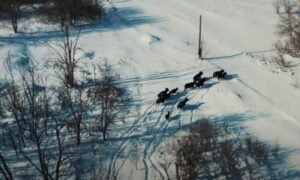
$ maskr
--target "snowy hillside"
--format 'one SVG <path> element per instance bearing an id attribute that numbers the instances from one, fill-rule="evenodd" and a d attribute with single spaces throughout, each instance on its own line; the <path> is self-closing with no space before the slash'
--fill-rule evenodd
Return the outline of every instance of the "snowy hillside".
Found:
<path id="1" fill-rule="evenodd" d="M 282 148 L 291 151 L 283 168 L 290 168 L 300 170 L 300 110 L 300 67 L 297 61 L 292 61 L 290 67 L 285 71 L 281 71 L 269 60 L 275 54 L 273 46 L 278 37 L 276 33 L 276 24 L 278 20 L 273 8 L 273 0 L 170 0 L 166 1 L 158 0 L 113 0 L 105 4 L 106 16 L 101 20 L 85 25 L 80 25 L 81 35 L 78 44 L 82 58 L 79 63 L 83 72 L 93 71 L 93 66 L 101 64 L 106 61 L 111 64 L 121 76 L 120 83 L 132 90 L 133 106 L 130 113 L 124 122 L 119 122 L 109 129 L 109 138 L 99 149 L 96 161 L 100 161 L 107 166 L 108 172 L 117 174 L 118 179 L 166 179 L 166 174 L 158 163 L 169 158 L 170 151 L 167 146 L 174 139 L 186 133 L 191 126 L 198 120 L 202 118 L 216 119 L 245 128 L 242 133 L 249 133 L 268 143 L 279 143 Z M 0 60 L 4 60 L 9 50 L 13 56 L 13 61 L 17 67 L 29 56 L 36 62 L 40 72 L 48 76 L 47 86 L 56 84 L 56 71 L 49 65 L 55 57 L 52 47 L 59 41 L 59 29 L 55 26 L 42 25 L 33 18 L 20 24 L 20 33 L 16 35 L 8 28 L 2 25 L 0 29 Z M 190 82 L 199 71 L 204 72 L 203 77 L 209 78 L 202 89 L 193 89 L 184 91 L 184 84 Z M 178 87 L 178 93 L 163 105 L 156 106 L 155 103 L 158 93 L 168 87 L 170 89 Z M 199 18 L 200 13 L 203 19 L 204 57 L 202 61 L 197 58 Z M 211 78 L 213 72 L 224 68 L 229 75 L 222 81 Z M 175 105 L 187 96 L 190 100 L 184 110 L 178 110 Z M 165 116 L 169 110 L 171 114 L 171 120 L 166 121 Z M 0 70 L 2 76 L 6 75 L 4 70 Z M 92 164 L 85 159 L 87 164 Z"/>

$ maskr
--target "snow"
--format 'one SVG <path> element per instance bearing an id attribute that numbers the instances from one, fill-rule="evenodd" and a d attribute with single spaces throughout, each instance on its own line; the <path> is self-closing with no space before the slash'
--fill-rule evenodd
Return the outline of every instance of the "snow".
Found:
<path id="1" fill-rule="evenodd" d="M 277 16 L 273 9 L 273 0 L 171 0 L 167 1 L 155 0 L 137 0 L 123 1 L 111 0 L 111 3 L 104 3 L 107 14 L 103 19 L 93 23 L 81 26 L 81 35 L 79 43 L 81 57 L 80 66 L 83 72 L 89 72 L 93 75 L 93 68 L 106 61 L 114 67 L 121 76 L 121 83 L 129 88 L 133 92 L 134 102 L 133 111 L 125 124 L 119 123 L 111 129 L 107 147 L 101 147 L 103 155 L 101 160 L 105 161 L 111 171 L 117 171 L 119 179 L 162 179 L 167 176 L 158 163 L 168 156 L 167 144 L 172 139 L 181 135 L 200 118 L 218 118 L 229 123 L 237 121 L 251 133 L 263 140 L 272 143 L 278 142 L 282 147 L 293 151 L 289 156 L 287 165 L 300 171 L 300 143 L 300 88 L 296 86 L 300 76 L 300 67 L 295 59 L 287 72 L 280 71 L 272 63 L 270 59 L 274 54 L 273 45 L 277 38 L 276 30 Z M 16 66 L 22 66 L 26 61 L 26 57 L 30 56 L 37 62 L 41 72 L 47 76 L 49 86 L 56 83 L 57 79 L 56 71 L 53 67 L 53 62 L 56 57 L 52 48 L 60 41 L 59 32 L 55 26 L 46 26 L 33 19 L 28 22 L 21 23 L 21 33 L 16 35 L 2 25 L 0 29 L 0 59 L 4 60 L 9 50 L 13 57 L 13 61 Z M 220 69 L 225 69 L 230 75 L 223 81 L 210 79 L 202 89 L 183 91 L 183 84 L 192 81 L 192 77 L 201 70 L 205 77 L 211 77 L 212 73 Z M 164 106 L 155 106 L 156 94 L 167 87 L 172 88 L 179 87 L 179 92 Z M 198 34 L 199 18 L 200 13 L 203 18 L 204 57 L 202 62 L 197 59 Z M 176 103 L 186 97 L 190 99 L 185 110 L 181 111 L 176 109 Z M 165 121 L 164 116 L 169 110 L 173 113 L 170 121 Z M 137 152 L 137 169 L 134 161 L 129 160 L 134 156 Z M 107 153 L 109 146 L 115 147 L 112 152 Z M 2 68 L 1 77 L 5 75 Z"/>

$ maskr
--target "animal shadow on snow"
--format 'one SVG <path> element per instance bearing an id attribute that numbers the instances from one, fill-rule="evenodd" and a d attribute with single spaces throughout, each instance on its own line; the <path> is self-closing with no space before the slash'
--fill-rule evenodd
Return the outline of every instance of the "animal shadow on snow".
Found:
<path id="1" fill-rule="evenodd" d="M 188 110 L 192 111 L 197 109 L 202 105 L 205 103 L 201 102 L 197 104 L 186 104 L 186 106 L 182 109 L 184 110 Z"/>
<path id="2" fill-rule="evenodd" d="M 296 152 L 292 152 L 289 150 L 281 149 L 279 153 L 280 158 L 276 160 L 270 159 L 269 163 L 273 165 L 269 167 L 268 164 L 266 171 L 262 174 L 261 179 L 299 179 L 300 175 L 299 171 L 282 168 L 284 165 L 288 164 L 288 159 L 291 153 L 298 153 Z M 230 114 L 222 116 L 215 116 L 207 117 L 209 121 L 219 126 L 223 126 L 226 121 L 227 126 L 226 131 L 230 132 L 234 135 L 233 138 L 241 136 L 246 135 L 247 131 L 247 127 L 243 124 L 247 121 L 255 120 L 256 115 L 242 113 L 240 114 Z M 147 143 L 153 139 L 153 133 L 152 135 L 140 133 L 135 134 L 129 134 L 119 138 L 109 138 L 105 145 L 101 149 L 99 153 L 100 158 L 102 161 L 111 160 L 110 158 L 115 150 L 116 151 L 121 147 L 115 143 L 121 144 L 125 140 L 130 140 L 130 143 Z M 201 118 L 191 123 L 183 124 L 179 129 L 177 125 L 169 125 L 166 129 L 162 128 L 158 129 L 154 134 L 161 136 L 164 138 L 173 138 L 179 132 L 184 131 L 188 132 L 191 127 L 195 127 L 201 120 Z M 130 152 L 129 154 L 127 150 L 123 150 L 117 155 L 117 159 L 128 159 Z M 178 114 L 171 117 L 169 120 L 177 120 L 180 118 L 180 114 Z M 159 146 L 163 141 L 159 141 L 155 146 Z M 233 140 L 238 140 L 237 138 Z M 142 152 L 140 154 L 142 157 Z"/>
<path id="3" fill-rule="evenodd" d="M 187 94 L 187 92 L 182 90 L 179 91 L 175 94 L 173 96 L 172 94 L 170 98 L 166 100 L 165 105 L 173 105 L 177 104 L 180 100 L 180 99 L 184 98 Z"/>
<path id="4" fill-rule="evenodd" d="M 236 74 L 228 74 L 230 75 L 226 75 L 224 79 L 226 80 L 230 80 L 240 77 Z"/>
<path id="5" fill-rule="evenodd" d="M 169 121 L 178 120 L 180 119 L 180 114 L 178 114 L 174 116 L 172 116 L 172 113 L 169 119 Z"/>
<path id="6" fill-rule="evenodd" d="M 219 83 L 220 82 L 211 82 L 213 83 L 209 82 L 211 83 L 204 83 L 203 87 L 201 88 L 208 89 Z"/>

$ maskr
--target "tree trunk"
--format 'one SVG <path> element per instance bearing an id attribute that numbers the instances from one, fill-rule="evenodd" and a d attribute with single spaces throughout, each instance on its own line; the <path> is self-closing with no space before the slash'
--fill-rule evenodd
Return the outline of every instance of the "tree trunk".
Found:
<path id="1" fill-rule="evenodd" d="M 106 130 L 103 130 L 102 132 L 103 136 L 103 140 L 106 141 L 107 140 L 106 137 Z"/>
<path id="2" fill-rule="evenodd" d="M 81 142 L 80 132 L 81 134 L 80 129 L 81 131 L 80 127 L 80 123 L 75 126 L 77 126 L 76 133 L 77 146 L 79 146 Z"/>
<path id="3" fill-rule="evenodd" d="M 10 5 L 10 10 L 9 8 L 11 18 L 11 22 L 13 27 L 14 32 L 16 33 L 18 32 L 18 28 L 17 17 L 18 19 L 17 12 L 18 11 L 17 2 L 14 0 L 13 0 Z"/>
<path id="4" fill-rule="evenodd" d="M 7 180 L 13 180 L 13 177 L 11 172 L 5 160 L 1 154 L 0 152 L 0 163 L 1 161 L 0 166 L 1 171 Z M 1 166 L 1 164 L 3 166 L 3 170 Z"/>

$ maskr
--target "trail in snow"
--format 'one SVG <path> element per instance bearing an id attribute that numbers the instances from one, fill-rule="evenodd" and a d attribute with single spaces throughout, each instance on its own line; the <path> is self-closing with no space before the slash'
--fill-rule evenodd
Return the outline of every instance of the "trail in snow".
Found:
<path id="1" fill-rule="evenodd" d="M 149 134 L 147 133 L 148 131 L 151 135 L 151 132 L 155 134 L 154 135 L 148 142 L 145 147 L 143 155 L 143 160 L 145 171 L 145 178 L 143 179 L 148 180 L 149 176 L 149 159 L 148 157 L 149 151 L 148 151 L 151 145 L 154 140 L 154 139 L 156 136 L 157 131 L 159 131 L 160 124 L 159 126 L 159 124 L 162 120 L 162 125 L 164 122 L 162 119 L 163 115 L 164 115 L 164 111 L 166 107 L 165 105 L 162 110 L 155 124 L 152 128 L 148 129 L 146 133 L 144 134 Z M 162 176 L 161 173 L 160 175 Z"/>
<path id="2" fill-rule="evenodd" d="M 116 169 L 116 164 L 120 155 L 124 150 L 128 144 L 130 140 L 129 138 L 128 138 L 126 139 L 125 139 L 113 154 L 110 161 L 109 167 L 108 174 L 110 174 L 110 177 L 114 177 L 112 175 L 112 173 L 114 173 Z M 136 128 L 140 126 L 139 125 L 140 121 L 144 121 L 147 117 L 149 117 L 149 113 L 151 116 L 152 111 L 155 106 L 154 103 L 153 105 L 146 109 L 142 116 L 133 123 L 129 129 L 120 136 L 122 138 L 127 137 L 129 137 L 134 134 L 137 130 Z M 148 113 L 148 116 L 145 116 L 147 115 Z"/>
<path id="3" fill-rule="evenodd" d="M 279 107 L 276 102 L 275 102 L 270 98 L 265 95 L 259 91 L 254 87 L 250 85 L 244 81 L 240 78 L 239 77 L 235 77 L 235 79 L 247 89 L 248 89 L 254 93 L 259 97 L 261 98 L 269 104 L 275 108 L 279 111 L 285 112 L 289 112 L 289 110 L 285 109 L 287 108 L 281 106 Z M 219 65 L 211 61 L 208 61 L 208 63 L 220 69 L 222 69 L 224 68 Z M 260 52 L 255 52 L 258 53 Z M 264 52 L 263 50 L 262 52 Z"/>
<path id="4" fill-rule="evenodd" d="M 165 135 L 167 131 L 169 123 L 172 120 L 164 120 L 158 127 L 155 134 L 153 136 L 145 148 L 144 155 L 145 175 L 145 179 L 149 179 L 149 166 L 148 162 L 150 162 L 152 167 L 153 168 L 158 172 L 161 178 L 162 179 L 166 179 L 166 174 L 165 176 L 164 172 L 159 165 L 157 165 L 155 160 L 152 160 L 152 157 L 157 148 L 162 142 L 165 137 Z M 186 95 L 183 96 L 178 99 L 178 102 L 182 100 L 186 97 L 188 97 L 192 102 L 195 97 L 200 105 L 199 100 L 200 102 L 208 91 L 209 91 L 210 87 L 206 89 L 202 88 L 195 88 L 191 90 L 188 91 Z M 174 120 L 179 122 L 178 129 L 181 129 L 181 113 L 182 113 L 188 110 L 175 110 L 177 103 L 174 103 L 171 108 L 167 107 L 169 108 L 167 109 L 171 109 L 172 115 L 178 117 Z M 162 115 L 166 114 L 163 110 Z M 191 119 L 193 115 L 194 114 L 191 114 Z M 163 129 L 163 131 L 162 132 L 159 130 Z M 200 97 L 201 98 L 197 98 L 199 95 Z M 164 105 L 166 106 L 171 106 L 169 105 Z M 158 118 L 161 119 L 161 116 Z"/>
<path id="5" fill-rule="evenodd" d="M 131 115 L 132 122 L 120 131 L 116 137 L 112 137 L 110 143 L 116 147 L 108 158 L 108 172 L 111 176 L 116 175 L 121 179 L 154 179 L 153 174 L 157 175 L 161 179 L 167 179 L 165 173 L 160 166 L 157 158 L 158 148 L 163 148 L 164 142 L 174 132 L 178 132 L 203 117 L 226 116 L 230 114 L 246 114 L 249 110 L 252 116 L 251 122 L 256 130 L 254 134 L 263 139 L 268 136 L 267 140 L 279 139 L 283 142 L 299 149 L 298 141 L 300 136 L 299 132 L 300 124 L 298 120 L 300 116 L 297 109 L 300 96 L 288 87 L 280 87 L 288 85 L 289 78 L 284 75 L 275 77 L 267 73 L 269 67 L 259 66 L 254 60 L 260 58 L 255 54 L 273 53 L 273 43 L 277 39 L 273 33 L 277 18 L 273 11 L 272 0 L 253 0 L 249 1 L 239 0 L 172 0 L 168 1 L 154 0 L 121 0 L 104 3 L 108 15 L 101 21 L 81 26 L 82 30 L 82 36 L 79 47 L 95 54 L 90 60 L 105 57 L 113 61 L 117 57 L 116 67 L 122 78 L 119 82 L 122 86 L 127 86 L 131 88 L 139 99 L 133 106 L 139 106 L 138 113 L 139 117 L 135 119 Z M 28 55 L 40 60 L 49 55 L 49 46 L 45 47 L 45 42 L 57 43 L 59 31 L 30 33 L 14 35 L 0 29 L 0 41 L 5 45 L 1 46 L 0 59 L 6 58 L 5 50 L 17 49 L 15 53 Z M 192 76 L 201 71 L 210 77 L 215 70 L 228 68 L 229 77 L 223 81 L 217 81 L 211 78 L 202 89 L 197 89 L 182 91 L 183 84 L 192 81 Z M 207 48 L 206 57 L 202 61 L 196 60 L 194 55 L 197 49 L 198 25 L 199 14 L 203 14 L 203 34 Z M 179 87 L 179 93 L 163 106 L 156 106 L 150 102 L 154 102 L 158 91 L 167 87 Z M 131 156 L 132 145 L 137 142 L 144 142 L 138 152 L 142 159 L 141 163 L 145 166 L 145 174 L 141 174 L 140 170 L 130 169 L 132 164 L 128 160 Z M 186 97 L 190 99 L 185 110 L 177 110 L 176 103 Z M 163 118 L 167 111 L 172 111 L 173 120 L 167 121 Z M 300 163 L 300 155 L 291 157 Z M 256 49 L 270 49 L 261 51 L 248 51 Z M 249 55 L 253 59 L 247 59 Z M 20 44 L 25 47 L 19 48 Z M 131 170 L 134 175 L 130 176 Z M 265 119 L 265 124 L 261 124 Z"/>
<path id="6" fill-rule="evenodd" d="M 163 138 L 163 134 L 156 142 L 157 131 L 158 133 L 162 128 L 167 130 L 167 125 L 163 119 L 163 118 L 166 113 L 164 108 L 169 108 L 168 102 L 167 100 L 167 104 L 162 109 L 158 108 L 158 109 L 153 105 L 146 110 L 141 117 L 132 124 L 127 131 L 120 136 L 120 138 L 125 138 L 124 140 L 113 154 L 109 167 L 109 172 L 111 175 L 114 173 L 118 175 L 121 169 L 125 163 L 126 159 L 122 160 L 118 159 L 124 151 L 131 143 L 135 139 L 126 138 L 137 134 L 136 128 L 139 127 L 144 126 L 143 122 L 144 123 L 152 119 L 156 118 L 152 116 L 156 113 L 154 111 L 160 110 L 161 112 L 154 126 L 149 128 L 149 125 L 146 133 L 145 131 L 145 136 L 154 132 L 153 136 L 148 143 L 145 148 L 143 161 L 145 165 L 145 174 L 148 174 L 150 165 L 149 166 L 149 161 L 154 169 L 159 172 L 160 176 L 163 177 L 163 173 L 151 159 L 152 155 Z M 177 75 L 174 74 L 181 73 L 176 76 L 185 76 L 193 74 L 198 72 L 198 68 L 193 68 L 183 71 L 179 71 L 162 73 L 158 75 L 155 75 L 143 78 L 136 78 L 133 80 L 127 81 L 129 80 L 122 81 L 119 83 L 123 83 L 127 84 L 133 82 L 138 82 L 141 84 L 145 83 L 145 81 L 154 80 L 158 80 L 164 78 L 170 79 Z M 178 94 L 182 93 L 180 97 L 176 96 L 171 98 L 173 102 L 172 109 L 174 109 L 177 103 L 186 97 L 192 99 L 199 93 L 200 89 L 194 89 L 186 92 L 185 91 L 181 92 L 177 92 Z M 181 121 L 179 117 L 178 120 L 179 125 L 178 129 L 182 128 L 181 127 Z M 177 114 L 173 112 L 173 115 L 180 115 L 180 111 L 177 110 Z M 153 142 L 155 142 L 155 146 L 153 148 Z M 117 168 L 117 163 L 121 165 Z"/>

